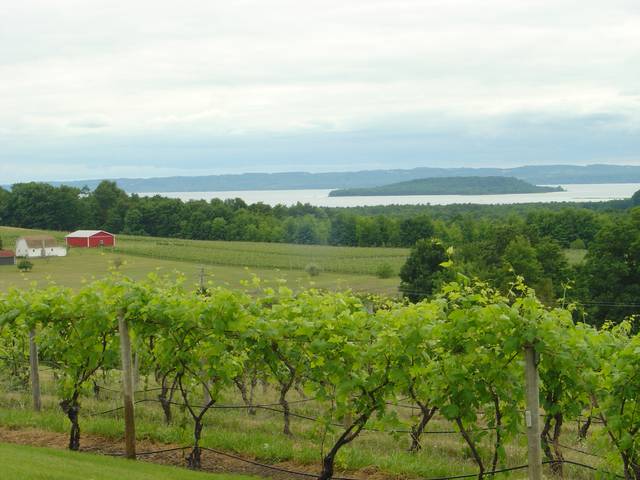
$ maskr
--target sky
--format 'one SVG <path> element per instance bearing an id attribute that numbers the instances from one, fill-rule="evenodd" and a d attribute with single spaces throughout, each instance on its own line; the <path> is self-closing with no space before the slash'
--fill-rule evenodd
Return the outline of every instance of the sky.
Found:
<path id="1" fill-rule="evenodd" d="M 0 184 L 27 181 L 287 171 L 341 171 L 384 168 L 483 166 L 508 167 L 529 164 L 640 164 L 640 3 L 636 0 L 320 0 L 249 0 L 165 1 L 23 0 L 0 2 Z"/>

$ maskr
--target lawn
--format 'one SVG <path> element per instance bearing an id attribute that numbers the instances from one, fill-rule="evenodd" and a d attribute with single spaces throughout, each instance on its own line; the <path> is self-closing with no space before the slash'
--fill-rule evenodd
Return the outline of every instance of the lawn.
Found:
<path id="1" fill-rule="evenodd" d="M 75 289 L 85 281 L 105 276 L 116 263 L 123 262 L 119 269 L 125 274 L 135 279 L 141 278 L 152 272 L 167 273 L 180 272 L 186 276 L 188 283 L 198 283 L 203 267 L 206 280 L 216 284 L 227 284 L 233 287 L 255 275 L 266 281 L 285 280 L 293 287 L 307 287 L 313 285 L 321 288 L 334 289 L 350 288 L 359 291 L 392 294 L 397 292 L 399 278 L 381 279 L 371 274 L 360 274 L 344 272 L 324 271 L 312 278 L 302 269 L 293 269 L 270 266 L 256 267 L 257 261 L 250 261 L 250 253 L 238 253 L 253 246 L 257 255 L 262 254 L 266 258 L 277 257 L 286 264 L 288 258 L 302 265 L 305 249 L 311 249 L 317 264 L 324 265 L 318 253 L 327 249 L 330 253 L 333 247 L 268 244 L 248 244 L 240 241 L 236 251 L 234 242 L 208 242 L 173 240 L 178 243 L 187 242 L 188 258 L 178 259 L 178 253 L 171 259 L 171 251 L 182 252 L 180 245 L 170 247 L 161 244 L 160 249 L 154 249 L 155 242 L 167 242 L 167 240 L 139 237 L 123 237 L 118 236 L 119 250 L 103 249 L 71 249 L 67 257 L 59 258 L 33 259 L 34 267 L 30 273 L 20 273 L 15 266 L 0 266 L 0 289 L 29 286 L 32 282 L 42 283 L 52 281 Z M 364 264 L 367 260 L 366 253 L 370 250 L 381 250 L 384 257 L 386 249 L 339 248 L 332 256 L 327 256 L 327 262 L 354 261 Z M 64 232 L 44 232 L 5 227 L 0 227 L 0 233 L 6 248 L 14 244 L 17 237 L 31 233 L 50 233 L 62 241 Z M 216 255 L 225 258 L 220 252 L 227 252 L 227 263 L 217 264 L 209 258 L 211 244 L 219 245 Z M 290 247 L 292 252 L 289 258 L 286 253 Z"/>
<path id="2" fill-rule="evenodd" d="M 10 479 L 33 480 L 139 480 L 249 480 L 258 478 L 254 477 L 227 474 L 209 474 L 196 472 L 169 466 L 163 466 L 86 453 L 78 453 L 39 447 L 22 446 L 0 443 L 0 465 L 2 465 L 2 478 Z"/>

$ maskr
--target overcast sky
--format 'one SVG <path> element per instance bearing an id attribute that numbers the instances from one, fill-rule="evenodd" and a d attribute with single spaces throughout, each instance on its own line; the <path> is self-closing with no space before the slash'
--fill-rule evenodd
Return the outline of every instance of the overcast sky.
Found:
<path id="1" fill-rule="evenodd" d="M 440 0 L 289 0 L 163 1 L 23 0 L 0 2 L 0 185 L 16 181 L 208 174 L 253 171 L 319 171 L 426 166 L 509 166 L 550 163 L 640 163 L 640 2 L 636 0 Z"/>

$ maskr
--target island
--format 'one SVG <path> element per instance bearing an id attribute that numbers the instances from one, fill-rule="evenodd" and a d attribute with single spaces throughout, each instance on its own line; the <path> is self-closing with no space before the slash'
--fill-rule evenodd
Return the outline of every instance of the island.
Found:
<path id="1" fill-rule="evenodd" d="M 374 187 L 362 188 L 350 188 L 334 190 L 329 193 L 329 197 L 350 196 L 394 196 L 417 195 L 482 195 L 543 193 L 564 191 L 563 187 L 537 186 L 514 177 L 500 176 L 470 176 L 468 177 L 447 177 L 418 179 Z"/>

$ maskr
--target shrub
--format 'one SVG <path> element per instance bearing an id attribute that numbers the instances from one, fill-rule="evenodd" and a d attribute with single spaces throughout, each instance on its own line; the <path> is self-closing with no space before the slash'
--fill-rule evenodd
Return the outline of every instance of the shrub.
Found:
<path id="1" fill-rule="evenodd" d="M 581 239 L 579 238 L 572 241 L 569 246 L 572 249 L 585 249 L 587 248 L 585 242 Z"/>
<path id="2" fill-rule="evenodd" d="M 33 267 L 33 263 L 28 260 L 24 259 L 20 260 L 17 264 L 17 268 L 22 272 L 24 272 L 31 271 Z"/>
<path id="3" fill-rule="evenodd" d="M 394 276 L 394 271 L 392 266 L 388 263 L 383 263 L 379 265 L 378 266 L 376 270 L 376 274 L 378 278 L 385 279 L 390 278 Z"/>
<path id="4" fill-rule="evenodd" d="M 310 263 L 305 266 L 305 270 L 309 276 L 313 277 L 318 276 L 319 276 L 321 272 L 321 268 L 318 264 L 312 263 Z"/>
<path id="5" fill-rule="evenodd" d="M 122 265 L 124 264 L 124 260 L 120 257 L 116 257 L 113 261 L 112 263 L 114 268 L 117 270 L 119 270 Z"/>

